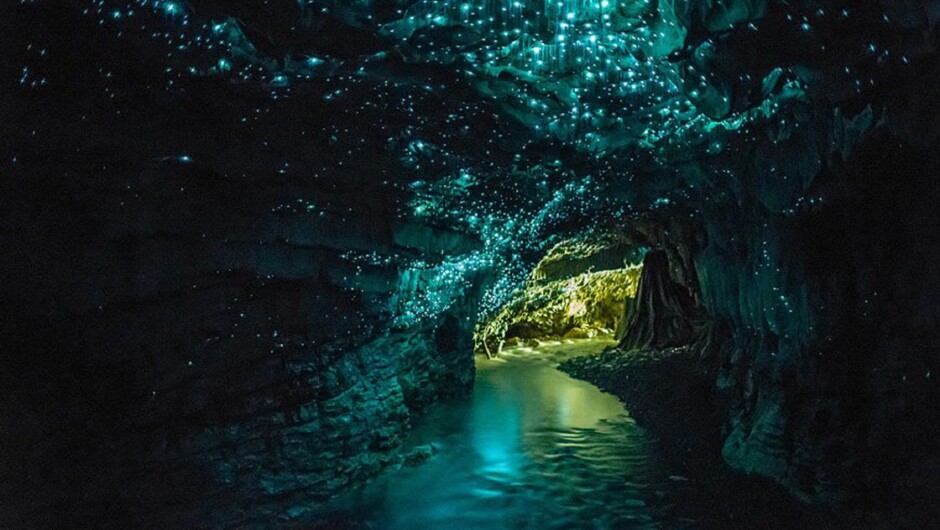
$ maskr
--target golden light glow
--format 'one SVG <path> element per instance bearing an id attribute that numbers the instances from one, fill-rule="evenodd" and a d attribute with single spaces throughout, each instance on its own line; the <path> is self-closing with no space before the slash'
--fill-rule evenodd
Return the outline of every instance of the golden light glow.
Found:
<path id="1" fill-rule="evenodd" d="M 569 304 L 568 309 L 566 313 L 569 316 L 579 316 L 583 315 L 587 312 L 587 308 L 585 302 L 580 300 L 574 299 Z"/>

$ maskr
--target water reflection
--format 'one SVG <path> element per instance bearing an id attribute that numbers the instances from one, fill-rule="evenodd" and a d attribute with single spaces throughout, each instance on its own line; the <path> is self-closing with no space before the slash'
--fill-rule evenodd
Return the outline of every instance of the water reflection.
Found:
<path id="1" fill-rule="evenodd" d="M 535 351 L 521 348 L 508 351 L 499 361 L 479 361 L 475 388 L 469 399 L 435 405 L 415 428 L 408 445 L 434 444 L 439 453 L 426 464 L 387 473 L 354 495 L 338 501 L 330 522 L 342 527 L 402 529 L 437 528 L 643 528 L 656 526 L 646 500 L 662 480 L 652 439 L 627 416 L 624 407 L 617 399 L 554 369 L 563 357 L 597 352 L 606 345 L 601 340 L 544 346 Z"/>

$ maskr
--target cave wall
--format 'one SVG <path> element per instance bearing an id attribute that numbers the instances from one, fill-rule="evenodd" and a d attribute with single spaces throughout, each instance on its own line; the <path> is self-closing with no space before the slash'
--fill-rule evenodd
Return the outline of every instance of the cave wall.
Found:
<path id="1" fill-rule="evenodd" d="M 121 35 L 107 35 L 75 5 L 18 6 L 3 47 L 20 51 L 1 58 L 4 73 L 21 70 L 23 54 L 38 59 L 49 84 L 19 84 L 19 77 L 4 75 L 0 145 L 4 162 L 2 205 L 0 372 L 0 526 L 17 528 L 270 526 L 302 521 L 317 504 L 399 462 L 396 450 L 416 413 L 436 398 L 466 392 L 473 381 L 472 328 L 478 302 L 488 279 L 484 270 L 441 277 L 445 259 L 478 249 L 478 237 L 407 217 L 399 180 L 400 163 L 377 142 L 355 159 L 339 158 L 368 132 L 337 132 L 349 109 L 329 107 L 319 98 L 299 106 L 252 87 L 233 88 L 201 79 L 182 80 L 163 73 L 163 58 L 153 47 L 128 45 Z M 178 91 L 162 90 L 169 77 Z"/>
<path id="2" fill-rule="evenodd" d="M 397 462 L 394 451 L 407 431 L 413 413 L 438 397 L 466 391 L 472 382 L 472 319 L 483 282 L 447 286 L 401 262 L 361 265 L 340 257 L 352 248 L 426 253 L 461 242 L 459 233 L 423 234 L 420 251 L 395 244 L 415 228 L 399 226 L 379 193 L 367 195 L 372 214 L 337 219 L 335 213 L 271 208 L 291 198 L 296 183 L 287 178 L 246 189 L 205 169 L 164 164 L 133 174 L 98 179 L 94 196 L 66 186 L 55 190 L 63 198 L 55 211 L 35 212 L 23 200 L 11 205 L 6 221 L 13 232 L 2 259 L 7 275 L 2 290 L 7 307 L 17 306 L 16 319 L 5 324 L 3 388 L 13 398 L 4 400 L 4 486 L 8 502 L 31 501 L 30 509 L 16 504 L 14 526 L 42 526 L 64 522 L 98 521 L 103 509 L 127 524 L 159 527 L 181 521 L 244 524 L 295 519 L 319 502 Z M 397 324 L 409 299 L 441 294 L 453 299 L 448 309 L 415 322 Z M 33 175 L 23 170 L 20 190 L 29 190 Z M 41 261 L 34 256 L 37 245 L 51 252 Z M 251 510 L 237 507 L 251 498 Z"/>
<path id="3" fill-rule="evenodd" d="M 701 342 L 705 366 L 713 370 L 727 425 L 723 457 L 734 468 L 774 478 L 803 500 L 824 501 L 851 499 L 876 510 L 889 505 L 894 517 L 916 527 L 924 521 L 905 519 L 905 510 L 934 505 L 931 476 L 936 468 L 936 414 L 937 310 L 940 293 L 937 277 L 937 128 L 934 117 L 937 107 L 936 81 L 937 3 L 917 2 L 821 3 L 735 3 L 726 10 L 712 2 L 687 2 L 681 16 L 690 33 L 681 57 L 688 57 L 687 81 L 698 88 L 696 106 L 714 119 L 734 115 L 735 108 L 760 112 L 759 94 L 780 89 L 775 112 L 745 124 L 718 122 L 713 130 L 711 155 L 682 162 L 683 154 L 675 153 L 675 171 L 690 187 L 670 195 L 672 206 L 649 189 L 652 215 L 624 219 L 625 224 L 639 224 L 651 247 L 667 251 L 672 280 L 700 299 L 708 320 Z M 753 18 L 723 33 L 724 16 Z M 736 130 L 737 137 L 723 135 L 722 130 Z"/>
<path id="4" fill-rule="evenodd" d="M 699 286 L 718 339 L 712 342 L 718 388 L 730 407 L 723 456 L 731 466 L 777 479 L 803 499 L 830 500 L 860 497 L 880 506 L 902 498 L 902 506 L 922 506 L 936 461 L 934 402 L 939 391 L 933 376 L 938 357 L 936 324 L 940 289 L 937 279 L 937 215 L 932 205 L 937 198 L 935 157 L 884 126 L 877 126 L 849 157 L 828 156 L 829 141 L 804 150 L 801 163 L 811 166 L 801 184 L 796 208 L 784 207 L 797 195 L 761 170 L 737 173 L 739 195 L 702 212 L 708 241 L 695 260 Z M 759 163 L 777 164 L 779 157 L 759 149 L 751 156 Z M 888 490 L 896 493 L 890 500 L 875 493 Z M 816 131 L 834 130 L 818 124 Z"/>
<path id="5" fill-rule="evenodd" d="M 722 457 L 733 468 L 775 479 L 804 501 L 864 503 L 871 510 L 886 510 L 886 520 L 921 526 L 925 506 L 933 506 L 938 452 L 935 369 L 940 357 L 937 328 L 940 297 L 937 240 L 940 217 L 934 208 L 940 192 L 934 177 L 940 168 L 929 139 L 897 124 L 905 107 L 883 107 L 878 117 L 868 106 L 847 117 L 840 111 L 799 109 L 784 128 L 756 126 L 750 139 L 727 146 L 735 158 L 700 184 L 712 187 L 706 199 L 626 218 L 623 227 L 651 249 L 646 258 L 659 260 L 656 275 L 647 263 L 621 349 L 645 349 L 683 342 L 693 344 L 702 368 L 714 376 L 719 414 L 725 421 Z M 678 335 L 670 324 L 678 313 L 685 322 Z M 685 168 L 697 177 L 700 166 Z M 681 303 L 668 295 L 681 292 Z"/>

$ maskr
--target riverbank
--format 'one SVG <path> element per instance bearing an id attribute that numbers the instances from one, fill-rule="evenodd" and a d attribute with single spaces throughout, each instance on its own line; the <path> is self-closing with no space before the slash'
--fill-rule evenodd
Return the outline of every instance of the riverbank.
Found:
<path id="1" fill-rule="evenodd" d="M 779 485 L 768 480 L 734 471 L 721 461 L 722 426 L 720 408 L 714 390 L 714 381 L 701 367 L 690 347 L 626 352 L 610 348 L 600 354 L 570 359 L 561 363 L 559 369 L 575 378 L 587 381 L 622 400 L 638 423 L 657 436 L 664 456 L 675 471 L 673 486 L 664 491 L 659 502 L 677 511 L 678 518 L 689 521 L 693 528 L 845 528 L 844 524 L 822 508 L 805 505 L 794 499 Z"/>

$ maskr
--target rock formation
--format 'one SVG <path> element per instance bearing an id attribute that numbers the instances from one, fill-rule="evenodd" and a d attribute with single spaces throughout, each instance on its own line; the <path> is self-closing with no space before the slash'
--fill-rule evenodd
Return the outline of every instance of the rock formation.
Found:
<path id="1" fill-rule="evenodd" d="M 625 332 L 617 347 L 624 349 L 659 349 L 691 343 L 693 337 L 692 322 L 694 318 L 694 308 L 692 298 L 684 288 L 674 283 L 670 277 L 667 257 L 663 251 L 650 251 L 644 259 L 643 268 L 636 297 L 630 305 L 630 311 L 626 317 Z"/>

